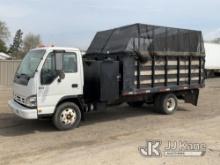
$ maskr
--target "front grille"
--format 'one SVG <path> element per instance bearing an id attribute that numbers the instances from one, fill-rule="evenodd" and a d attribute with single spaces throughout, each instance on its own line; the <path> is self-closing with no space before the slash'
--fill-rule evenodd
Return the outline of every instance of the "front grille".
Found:
<path id="1" fill-rule="evenodd" d="M 15 101 L 24 105 L 25 103 L 25 98 L 16 94 L 14 94 L 14 99 Z"/>

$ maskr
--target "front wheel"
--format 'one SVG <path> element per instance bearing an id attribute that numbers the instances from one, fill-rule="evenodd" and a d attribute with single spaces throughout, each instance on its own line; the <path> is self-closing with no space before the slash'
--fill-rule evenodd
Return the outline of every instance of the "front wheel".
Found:
<path id="1" fill-rule="evenodd" d="M 178 102 L 177 101 L 177 97 L 173 94 L 172 93 L 168 94 L 159 95 L 156 97 L 155 106 L 155 107 L 157 111 L 162 113 L 165 114 L 173 114 L 177 109 Z"/>
<path id="2" fill-rule="evenodd" d="M 56 128 L 60 130 L 68 130 L 74 128 L 76 128 L 79 124 L 81 120 L 81 112 L 77 104 L 70 102 L 65 102 L 67 103 L 63 103 L 56 108 L 56 111 L 53 117 L 53 122 Z"/>

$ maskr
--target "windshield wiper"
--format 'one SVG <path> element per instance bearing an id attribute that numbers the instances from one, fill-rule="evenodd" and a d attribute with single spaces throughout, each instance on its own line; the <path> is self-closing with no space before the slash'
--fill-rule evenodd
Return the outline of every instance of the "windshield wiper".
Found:
<path id="1" fill-rule="evenodd" d="M 24 73 L 19 74 L 17 73 L 16 72 L 16 77 L 19 78 L 21 77 L 19 76 L 27 77 L 25 78 L 30 78 L 30 76 Z"/>
<path id="2" fill-rule="evenodd" d="M 29 79 L 30 76 L 24 73 L 19 74 L 22 76 L 28 77 Z"/>

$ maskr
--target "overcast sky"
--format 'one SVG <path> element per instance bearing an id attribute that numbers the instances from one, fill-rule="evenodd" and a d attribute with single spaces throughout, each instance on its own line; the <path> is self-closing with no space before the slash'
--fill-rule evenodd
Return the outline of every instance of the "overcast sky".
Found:
<path id="1" fill-rule="evenodd" d="M 57 46 L 72 46 L 86 49 L 97 31 L 133 23 L 142 23 L 160 25 L 201 30 L 202 30 L 206 40 L 220 35 L 220 0 L 108 0 L 110 1 L 102 0 L 21 0 L 17 1 L 13 0 L 0 0 L 0 20 L 6 22 L 12 34 L 12 38 L 17 29 L 21 28 L 24 33 L 32 32 L 41 35 L 42 39 L 45 44 L 54 44 Z"/>

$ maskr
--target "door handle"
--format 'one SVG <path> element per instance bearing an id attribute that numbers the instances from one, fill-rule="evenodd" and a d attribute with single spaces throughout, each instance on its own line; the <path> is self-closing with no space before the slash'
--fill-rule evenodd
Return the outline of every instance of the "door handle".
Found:
<path id="1" fill-rule="evenodd" d="M 41 86 L 40 85 L 39 90 L 43 90 L 44 88 L 45 87 Z"/>
<path id="2" fill-rule="evenodd" d="M 72 84 L 72 88 L 77 88 L 78 86 L 78 84 Z"/>

